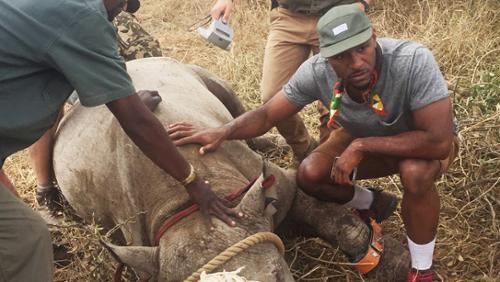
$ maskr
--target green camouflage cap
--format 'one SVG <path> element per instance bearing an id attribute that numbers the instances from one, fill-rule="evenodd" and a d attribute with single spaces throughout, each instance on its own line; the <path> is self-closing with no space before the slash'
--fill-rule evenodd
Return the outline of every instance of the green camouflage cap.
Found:
<path id="1" fill-rule="evenodd" d="M 320 47 L 320 52 L 323 57 L 331 57 L 363 43 L 369 40 L 373 33 L 371 24 L 365 13 L 359 8 L 358 4 L 352 4 L 348 5 L 344 5 L 336 6 L 331 9 L 318 20 L 317 30 L 319 35 Z"/>

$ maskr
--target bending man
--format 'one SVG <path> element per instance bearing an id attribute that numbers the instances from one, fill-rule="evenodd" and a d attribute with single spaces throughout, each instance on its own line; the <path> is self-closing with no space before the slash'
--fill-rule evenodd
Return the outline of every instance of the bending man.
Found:
<path id="1" fill-rule="evenodd" d="M 212 213 L 228 224 L 235 225 L 229 215 L 236 215 L 233 210 L 226 207 L 201 178 L 197 177 L 192 167 L 176 149 L 162 125 L 140 99 L 125 68 L 125 64 L 116 47 L 116 33 L 110 21 L 126 7 L 127 1 L 121 0 L 48 0 L 37 2 L 26 0 L 0 0 L 0 129 L 0 169 L 8 156 L 32 144 L 56 122 L 60 108 L 74 89 L 78 92 L 81 104 L 85 106 L 96 106 L 105 104 L 118 120 L 124 130 L 135 143 L 152 161 L 177 180 L 182 181 L 192 199 L 199 204 L 206 219 Z M 4 174 L 0 177 L 0 281 L 52 281 L 52 247 L 47 227 L 42 219 L 4 187 L 9 184 Z M 149 95 L 158 95 L 153 91 L 148 91 Z"/>

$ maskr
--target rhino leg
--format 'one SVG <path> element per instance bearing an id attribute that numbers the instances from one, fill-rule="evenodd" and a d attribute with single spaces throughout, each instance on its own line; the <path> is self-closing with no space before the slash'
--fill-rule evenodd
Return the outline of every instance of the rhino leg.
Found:
<path id="1" fill-rule="evenodd" d="M 361 257 L 365 255 L 369 244 L 370 236 L 370 231 L 366 224 L 349 210 L 341 206 L 334 203 L 320 201 L 307 195 L 302 191 L 297 189 L 296 197 L 288 215 L 294 220 L 301 223 L 297 226 L 309 226 L 303 230 L 309 235 L 315 235 L 335 244 L 350 258 Z M 410 258 L 408 250 L 403 247 L 401 243 L 393 239 L 388 236 L 384 236 L 385 248 L 380 262 L 376 269 L 369 274 L 369 276 L 376 276 L 379 281 L 404 281 L 410 264 Z"/>
<path id="2" fill-rule="evenodd" d="M 217 76 L 211 73 L 205 69 L 195 65 L 186 65 L 196 76 L 200 78 L 203 83 L 210 92 L 220 100 L 229 111 L 233 118 L 236 118 L 246 112 L 245 108 L 229 85 L 223 80 Z"/>

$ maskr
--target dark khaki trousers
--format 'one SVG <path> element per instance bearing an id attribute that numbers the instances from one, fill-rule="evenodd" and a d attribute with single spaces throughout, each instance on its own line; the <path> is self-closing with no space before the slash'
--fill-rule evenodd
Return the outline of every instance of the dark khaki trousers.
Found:
<path id="1" fill-rule="evenodd" d="M 0 282 L 45 282 L 52 281 L 53 277 L 53 254 L 51 240 L 49 232 L 45 222 L 38 214 L 16 197 L 6 188 L 0 184 Z"/>
<path id="2" fill-rule="evenodd" d="M 316 27 L 319 16 L 307 15 L 292 12 L 283 8 L 276 8 L 271 11 L 270 26 L 269 34 L 265 50 L 263 66 L 263 74 L 261 83 L 262 99 L 264 103 L 270 99 L 282 89 L 303 62 L 307 60 L 311 53 L 317 53 L 319 50 L 319 39 L 316 31 Z M 303 122 L 297 114 L 289 119 L 281 122 L 276 126 L 278 130 L 292 148 L 296 156 L 300 159 L 304 158 L 308 150 L 310 145 L 311 139 Z"/>

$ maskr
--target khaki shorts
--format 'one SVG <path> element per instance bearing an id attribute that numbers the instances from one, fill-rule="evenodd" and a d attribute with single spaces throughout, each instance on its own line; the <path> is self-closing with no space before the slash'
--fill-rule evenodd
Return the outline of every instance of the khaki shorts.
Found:
<path id="1" fill-rule="evenodd" d="M 369 179 L 387 176 L 398 173 L 399 171 L 399 166 L 400 158 L 376 154 L 366 154 L 358 167 L 357 178 L 360 179 Z M 332 131 L 328 139 L 327 139 L 314 150 L 313 153 L 318 153 L 331 159 L 332 163 L 336 157 L 341 155 L 342 153 L 354 139 L 345 129 L 340 128 Z M 452 147 L 448 156 L 444 160 L 439 160 L 440 164 L 440 175 L 446 172 L 458 154 L 459 146 L 458 138 L 456 136 L 452 143 Z"/>

